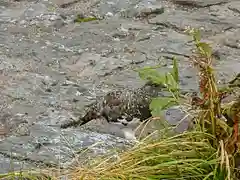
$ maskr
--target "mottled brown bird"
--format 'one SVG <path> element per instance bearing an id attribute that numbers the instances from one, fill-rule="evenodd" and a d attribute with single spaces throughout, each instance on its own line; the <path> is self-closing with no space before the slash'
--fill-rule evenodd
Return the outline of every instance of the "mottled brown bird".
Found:
<path id="1" fill-rule="evenodd" d="M 149 109 L 149 105 L 152 98 L 157 96 L 161 89 L 160 87 L 146 85 L 136 90 L 132 90 L 126 89 L 107 93 L 104 97 L 98 100 L 94 103 L 87 109 L 87 113 L 82 117 L 80 117 L 78 121 L 72 122 L 68 124 L 63 125 L 62 128 L 66 128 L 72 126 L 81 125 L 85 124 L 91 120 L 103 117 L 109 122 L 117 122 L 120 120 L 125 119 L 130 122 L 134 118 L 141 119 L 139 120 L 144 120 L 150 117 L 151 113 Z"/>
<path id="2" fill-rule="evenodd" d="M 149 109 L 149 105 L 150 103 L 152 98 L 158 96 L 159 88 L 160 87 L 155 87 L 147 85 L 145 86 L 134 91 L 134 90 L 121 90 L 108 93 L 99 103 L 97 103 L 90 107 L 87 114 L 81 119 L 82 123 L 81 122 L 82 125 L 93 119 L 100 117 L 104 117 L 108 122 L 116 122 L 123 118 L 127 120 L 127 121 L 131 121 L 133 118 L 137 118 L 141 120 L 145 120 L 151 116 L 151 113 Z"/>

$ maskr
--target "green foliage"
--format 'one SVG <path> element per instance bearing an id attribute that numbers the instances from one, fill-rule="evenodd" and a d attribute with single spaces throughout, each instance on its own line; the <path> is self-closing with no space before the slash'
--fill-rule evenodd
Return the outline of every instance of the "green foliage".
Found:
<path id="1" fill-rule="evenodd" d="M 144 80 L 149 81 L 154 84 L 159 85 L 166 87 L 167 91 L 171 92 L 172 93 L 172 97 L 160 97 L 154 98 L 150 104 L 150 108 L 152 116 L 159 116 L 161 115 L 163 110 L 178 104 L 179 92 L 179 77 L 178 64 L 176 59 L 174 56 L 173 61 L 173 67 L 171 71 L 164 74 L 161 74 L 157 71 L 157 67 L 145 67 L 139 70 L 138 69 L 139 77 Z"/>
<path id="2" fill-rule="evenodd" d="M 153 98 L 150 105 L 151 114 L 154 116 L 158 116 L 161 115 L 162 111 L 163 110 L 168 108 L 174 105 L 178 104 L 176 100 L 176 99 L 169 97 L 156 97 L 158 98 Z"/>
<path id="3" fill-rule="evenodd" d="M 175 81 L 176 81 L 177 85 L 179 82 L 179 73 L 177 60 L 174 56 L 173 60 L 173 64 L 172 75 L 173 76 Z"/>
<path id="4" fill-rule="evenodd" d="M 200 53 L 205 56 L 209 58 L 212 56 L 212 49 L 209 44 L 208 44 L 204 42 L 200 42 L 197 44 L 196 45 Z"/>
<path id="5" fill-rule="evenodd" d="M 188 32 L 191 36 L 192 35 L 194 41 L 199 53 L 204 56 L 208 58 L 211 58 L 212 54 L 212 50 L 211 46 L 207 43 L 203 42 L 199 42 L 201 41 L 201 34 L 199 30 L 197 29 L 190 29 L 192 30 L 188 30 Z"/>
<path id="6" fill-rule="evenodd" d="M 77 23 L 88 22 L 98 20 L 96 17 L 82 17 L 81 15 L 77 15 L 76 19 L 74 20 L 75 24 L 77 21 Z"/>
<path id="7" fill-rule="evenodd" d="M 178 84 L 174 78 L 173 74 L 171 73 L 166 73 L 165 76 L 165 84 L 170 92 L 175 92 L 173 93 L 177 92 L 179 87 L 178 88 Z"/>
<path id="8" fill-rule="evenodd" d="M 191 29 L 191 31 L 189 31 L 190 35 L 192 35 L 195 42 L 200 42 L 201 38 L 201 34 L 199 30 L 197 29 Z"/>
<path id="9" fill-rule="evenodd" d="M 43 173 L 31 171 L 14 171 L 16 172 L 11 172 L 4 174 L 0 174 L 0 179 L 9 180 L 15 179 L 28 180 L 52 180 L 54 179 L 49 176 Z"/>
<path id="10" fill-rule="evenodd" d="M 165 83 L 165 79 L 164 75 L 160 74 L 156 69 L 156 67 L 145 67 L 143 68 L 139 70 L 138 69 L 139 77 L 144 80 L 149 81 L 154 84 L 160 85 L 164 85 Z"/>

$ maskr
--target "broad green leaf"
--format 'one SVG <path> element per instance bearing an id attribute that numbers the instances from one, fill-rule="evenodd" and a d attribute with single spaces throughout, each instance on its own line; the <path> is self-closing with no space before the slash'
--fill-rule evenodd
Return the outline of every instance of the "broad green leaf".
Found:
<path id="1" fill-rule="evenodd" d="M 197 45 L 198 48 L 202 54 L 208 56 L 206 57 L 211 57 L 212 53 L 212 49 L 209 44 L 208 44 L 204 42 L 199 42 Z"/>
<path id="2" fill-rule="evenodd" d="M 166 109 L 172 106 L 177 104 L 176 100 L 174 98 L 170 97 L 156 97 L 158 98 L 153 98 L 151 102 L 149 107 L 151 111 L 152 116 L 161 116 L 164 109 Z"/>
<path id="3" fill-rule="evenodd" d="M 151 81 L 153 83 L 160 85 L 164 84 L 165 80 L 165 77 L 159 73 L 156 69 L 147 67 L 139 70 L 138 69 L 139 76 L 141 79 Z"/>
<path id="4" fill-rule="evenodd" d="M 173 73 L 166 73 L 165 75 L 166 81 L 165 82 L 169 90 L 174 91 L 172 92 L 178 91 L 179 87 L 178 88 L 178 84 L 175 80 L 172 74 Z"/>

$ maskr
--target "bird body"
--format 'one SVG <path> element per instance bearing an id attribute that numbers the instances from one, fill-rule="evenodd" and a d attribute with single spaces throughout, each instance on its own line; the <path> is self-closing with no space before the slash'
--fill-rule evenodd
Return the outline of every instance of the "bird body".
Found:
<path id="1" fill-rule="evenodd" d="M 76 125 L 81 125 L 85 124 L 90 121 L 98 118 L 103 117 L 109 122 L 118 122 L 123 119 L 130 121 L 134 118 L 140 119 L 140 121 L 144 120 L 150 117 L 151 113 L 149 107 L 152 98 L 158 96 L 159 88 L 147 85 L 135 90 L 130 90 L 128 89 L 115 91 L 107 93 L 106 95 L 95 102 L 88 107 L 84 116 L 79 118 L 78 122 L 70 123 Z M 72 125 L 66 125 L 63 127 L 68 127 Z"/>
<path id="2" fill-rule="evenodd" d="M 86 114 L 82 119 L 82 124 L 84 124 L 90 120 L 90 119 L 94 119 L 97 117 L 103 117 L 109 122 L 116 122 L 120 120 L 118 119 L 125 119 L 130 122 L 133 118 L 137 118 L 141 120 L 145 120 L 151 116 L 151 113 L 149 107 L 152 98 L 158 96 L 159 89 L 153 88 L 149 86 L 145 86 L 143 87 L 138 89 L 134 91 L 135 90 L 125 90 L 121 91 L 121 90 L 107 93 L 107 95 L 103 97 L 103 99 L 96 103 L 88 109 L 87 113 Z"/>

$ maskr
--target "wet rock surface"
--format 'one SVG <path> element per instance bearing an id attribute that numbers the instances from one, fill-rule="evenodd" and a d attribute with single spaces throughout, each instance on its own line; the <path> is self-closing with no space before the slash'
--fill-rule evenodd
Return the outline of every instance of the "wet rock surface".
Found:
<path id="1" fill-rule="evenodd" d="M 87 108 L 110 92 L 122 90 L 134 92 L 143 87 L 144 83 L 138 76 L 135 69 L 140 67 L 156 65 L 164 60 L 165 66 L 161 67 L 159 71 L 166 72 L 172 66 L 171 57 L 176 56 L 179 61 L 180 71 L 181 90 L 185 92 L 193 91 L 197 89 L 196 73 L 188 61 L 193 45 L 190 37 L 183 32 L 187 26 L 200 28 L 203 34 L 203 38 L 212 44 L 217 61 L 215 63 L 219 79 L 224 82 L 232 78 L 234 74 L 239 72 L 240 66 L 240 55 L 239 44 L 240 38 L 239 23 L 240 2 L 236 0 L 194 0 L 152 1 L 138 0 L 105 1 L 92 0 L 88 1 L 60 0 L 17 1 L 5 0 L 0 2 L 0 90 L 1 99 L 0 134 L 1 138 L 0 149 L 1 172 L 7 172 L 11 160 L 14 170 L 24 167 L 41 166 L 54 166 L 61 162 L 62 167 L 71 164 L 81 150 L 102 141 L 103 143 L 93 146 L 85 157 L 92 157 L 106 153 L 113 147 L 125 148 L 131 143 L 123 133 L 124 126 L 114 124 L 101 126 L 105 121 L 96 126 L 96 123 L 85 124 L 84 127 L 70 127 L 62 130 L 61 126 L 86 115 Z M 96 17 L 94 20 L 77 23 L 73 23 L 77 15 L 82 15 L 87 18 Z M 170 118 L 169 122 L 175 125 L 179 118 Z M 173 117 L 182 117 L 182 115 L 173 115 Z M 82 162 L 86 159 L 79 158 Z"/>

